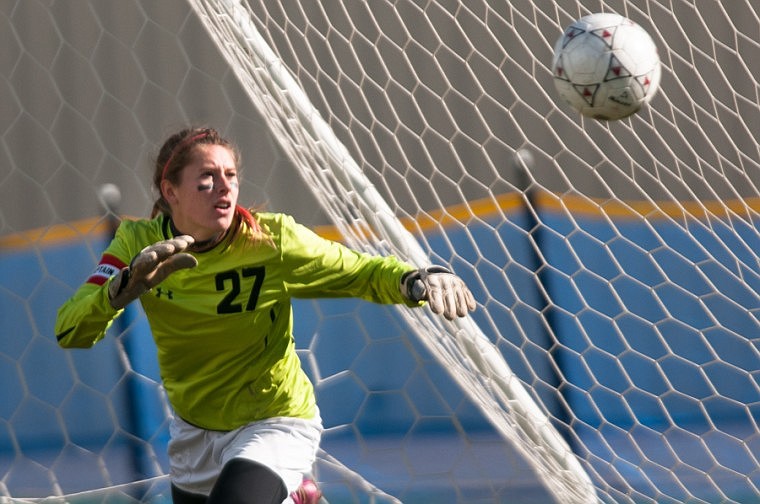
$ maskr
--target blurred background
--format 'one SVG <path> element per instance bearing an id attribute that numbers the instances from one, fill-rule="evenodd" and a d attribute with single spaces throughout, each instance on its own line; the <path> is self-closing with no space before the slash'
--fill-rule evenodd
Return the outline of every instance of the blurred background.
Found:
<path id="1" fill-rule="evenodd" d="M 756 502 L 760 477 L 758 354 L 758 164 L 760 20 L 751 1 L 593 1 L 378 2 L 249 2 L 255 25 L 377 189 L 436 262 L 451 265 L 471 281 L 480 305 L 475 319 L 575 450 L 607 500 Z M 239 145 L 244 160 L 240 201 L 255 208 L 286 212 L 330 238 L 342 239 L 317 192 L 283 147 L 188 3 L 177 0 L 0 0 L 0 317 L 4 322 L 0 349 L 0 496 L 29 497 L 68 494 L 165 475 L 168 418 L 150 334 L 139 306 L 130 307 L 105 341 L 89 351 L 62 351 L 52 333 L 57 308 L 89 276 L 118 219 L 147 217 L 154 201 L 150 181 L 157 149 L 169 135 L 187 126 L 212 125 Z M 506 502 L 545 502 L 551 498 L 520 450 L 497 435 L 470 391 L 463 390 L 394 309 L 336 300 L 297 303 L 296 335 L 304 367 L 314 381 L 326 426 L 325 451 L 323 473 L 331 502 L 391 498 L 362 487 L 367 482 L 406 502 Z M 571 20 L 595 11 L 620 12 L 647 28 L 660 48 L 663 68 L 662 90 L 640 115 L 617 124 L 581 119 L 556 100 L 549 66 L 555 41 Z M 165 498 L 165 482 L 141 491 L 144 500 Z"/>

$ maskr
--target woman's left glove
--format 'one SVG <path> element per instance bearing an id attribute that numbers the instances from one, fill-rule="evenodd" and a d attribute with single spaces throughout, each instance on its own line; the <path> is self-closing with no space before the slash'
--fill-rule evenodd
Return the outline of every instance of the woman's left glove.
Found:
<path id="1" fill-rule="evenodd" d="M 476 307 L 475 299 L 463 280 L 446 268 L 441 266 L 431 266 L 407 273 L 401 278 L 401 292 L 407 299 L 418 302 L 427 301 L 432 311 L 437 314 L 442 314 L 447 320 L 452 320 L 456 317 L 465 317 L 469 311 L 474 311 Z"/>

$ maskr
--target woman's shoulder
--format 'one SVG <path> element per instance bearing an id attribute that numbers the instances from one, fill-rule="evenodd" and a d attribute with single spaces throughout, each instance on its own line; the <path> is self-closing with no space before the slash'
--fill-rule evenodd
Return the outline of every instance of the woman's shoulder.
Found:
<path id="1" fill-rule="evenodd" d="M 285 213 L 271 212 L 257 212 L 255 215 L 256 223 L 269 242 L 279 249 L 288 249 L 294 247 L 301 247 L 305 244 L 314 244 L 314 241 L 318 239 L 312 230 L 296 221 L 293 216 Z"/>
<path id="2" fill-rule="evenodd" d="M 263 211 L 258 211 L 254 214 L 258 222 L 274 222 L 279 223 L 288 220 L 293 220 L 292 217 L 284 213 L 279 212 Z"/>
<path id="3" fill-rule="evenodd" d="M 276 212 L 255 212 L 254 217 L 261 228 L 268 234 L 280 234 L 283 229 L 298 225 L 297 224 L 294 218 L 288 214 Z"/>
<path id="4" fill-rule="evenodd" d="M 168 220 L 161 215 L 152 219 L 128 218 L 123 218 L 119 226 L 117 233 L 131 238 L 137 241 L 146 241 L 150 243 L 170 238 L 171 234 Z"/>

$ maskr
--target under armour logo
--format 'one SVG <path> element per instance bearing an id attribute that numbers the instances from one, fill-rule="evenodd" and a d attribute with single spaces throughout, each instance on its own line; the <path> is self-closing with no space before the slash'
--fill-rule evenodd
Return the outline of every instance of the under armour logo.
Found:
<path id="1" fill-rule="evenodd" d="M 169 300 L 173 300 L 173 293 L 170 289 L 165 291 L 160 287 L 159 287 L 155 289 L 156 291 L 156 297 L 160 299 L 162 295 L 165 295 Z"/>

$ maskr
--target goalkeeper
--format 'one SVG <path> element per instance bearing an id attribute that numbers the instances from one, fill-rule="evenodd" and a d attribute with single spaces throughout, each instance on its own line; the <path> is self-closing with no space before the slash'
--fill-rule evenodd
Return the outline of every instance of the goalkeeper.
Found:
<path id="1" fill-rule="evenodd" d="M 311 471 L 323 430 L 313 388 L 300 366 L 292 333 L 292 298 L 356 297 L 374 302 L 415 307 L 427 302 L 432 310 L 451 320 L 475 309 L 474 297 L 459 278 L 441 266 L 418 269 L 392 257 L 369 256 L 321 238 L 283 214 L 249 211 L 238 205 L 239 151 L 213 129 L 186 129 L 170 137 L 158 152 L 153 180 L 158 197 L 150 220 L 122 221 L 94 273 L 59 310 L 55 329 L 59 344 L 65 348 L 90 347 L 103 338 L 109 325 L 128 303 L 140 299 L 156 342 L 161 377 L 175 414 L 170 429 L 169 453 L 173 501 L 178 504 L 317 502 L 320 491 L 303 476 Z"/>

